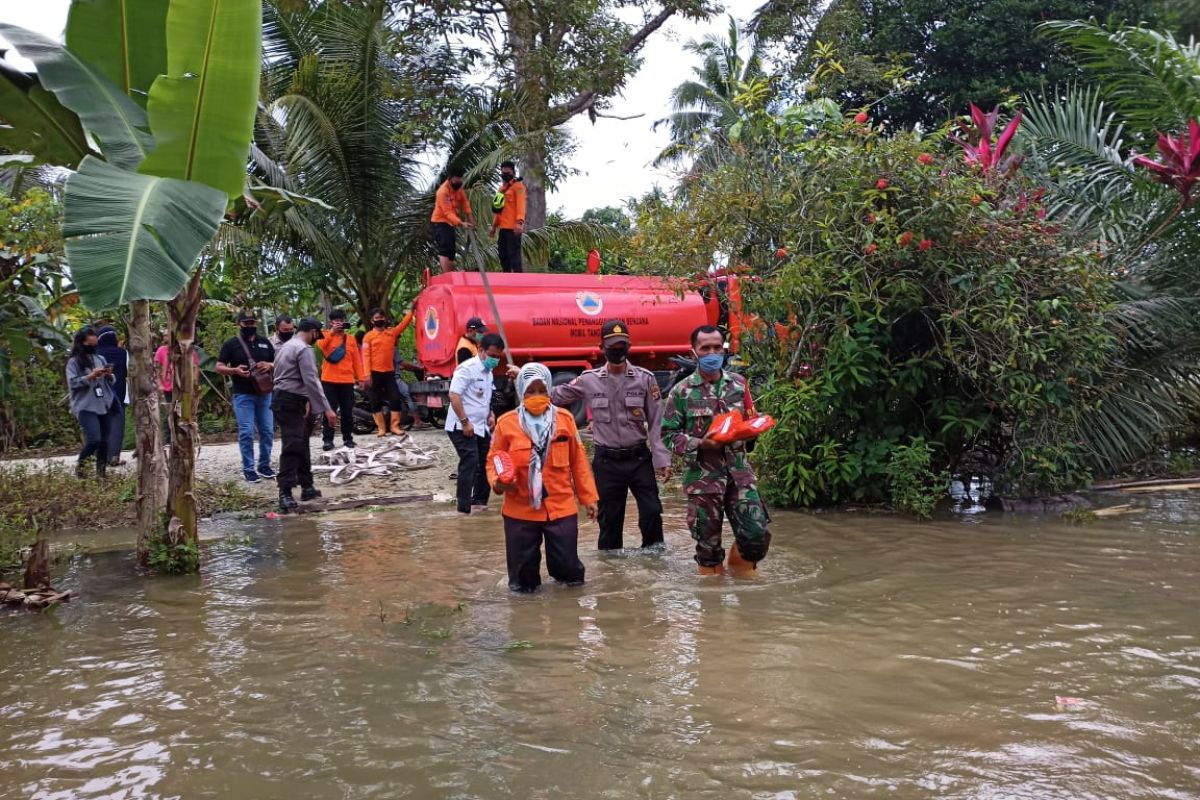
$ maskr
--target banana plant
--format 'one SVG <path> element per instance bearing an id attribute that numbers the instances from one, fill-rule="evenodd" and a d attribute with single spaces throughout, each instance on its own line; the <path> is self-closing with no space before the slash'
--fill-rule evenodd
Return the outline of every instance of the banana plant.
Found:
<path id="1" fill-rule="evenodd" d="M 37 79 L 0 73 L 0 98 L 15 97 L 23 114 L 13 113 L 8 102 L 0 106 L 0 144 L 77 169 L 67 180 L 64 229 L 68 261 L 83 303 L 95 309 L 132 304 L 131 348 L 149 348 L 148 300 L 169 300 L 182 434 L 176 439 L 169 478 L 165 539 L 172 552 L 193 553 L 197 536 L 194 494 L 194 412 L 191 361 L 196 304 L 190 301 L 198 282 L 197 259 L 217 230 L 231 198 L 243 195 L 261 68 L 261 0 L 73 0 L 64 45 L 13 25 L 0 24 L 0 34 L 37 67 Z M 147 375 L 140 377 L 151 395 L 154 388 Z M 53 96 L 60 108 L 47 101 L 41 91 Z M 143 518 L 143 536 L 150 534 L 148 521 Z M 138 542 L 143 555 L 148 539 Z"/>

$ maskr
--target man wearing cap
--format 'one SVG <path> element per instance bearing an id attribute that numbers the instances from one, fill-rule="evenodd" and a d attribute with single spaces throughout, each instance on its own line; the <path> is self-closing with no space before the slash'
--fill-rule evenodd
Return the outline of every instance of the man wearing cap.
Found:
<path id="1" fill-rule="evenodd" d="M 270 466 L 274 423 L 271 405 L 271 392 L 260 392 L 253 375 L 271 373 L 276 352 L 268 340 L 258 335 L 256 316 L 250 311 L 241 311 L 237 317 L 239 335 L 226 341 L 218 353 L 217 373 L 231 378 L 233 390 L 233 405 L 238 427 L 238 438 L 244 478 L 248 482 L 258 482 L 260 477 L 272 478 L 276 475 Z M 256 428 L 259 445 L 257 465 L 254 456 L 254 441 Z"/>
<path id="2" fill-rule="evenodd" d="M 525 224 L 526 202 L 526 191 L 522 179 L 516 176 L 514 161 L 507 160 L 501 163 L 501 175 L 502 181 L 493 199 L 493 221 L 490 232 L 492 237 L 498 236 L 497 245 L 499 261 L 502 271 L 508 273 L 519 273 L 523 271 L 521 240 Z"/>
<path id="3" fill-rule="evenodd" d="M 671 457 L 661 437 L 662 414 L 661 393 L 653 373 L 628 362 L 630 339 L 628 328 L 622 320 L 609 320 L 602 326 L 601 337 L 606 363 L 599 368 L 586 371 L 572 382 L 552 388 L 551 399 L 555 405 L 565 407 L 582 400 L 590 410 L 595 448 L 593 469 L 599 494 L 599 550 L 620 549 L 623 545 L 623 529 L 628 491 L 633 493 L 637 506 L 643 548 L 663 543 L 662 509 L 656 479 L 667 480 L 670 475 Z"/>
<path id="4" fill-rule="evenodd" d="M 296 328 L 295 333 L 276 354 L 272 408 L 280 427 L 282 443 L 278 478 L 280 511 L 287 513 L 298 508 L 291 491 L 297 485 L 301 487 L 301 501 L 308 501 L 321 496 L 313 484 L 309 441 L 312 430 L 309 421 L 309 410 L 323 415 L 331 427 L 338 418 L 327 402 L 319 377 L 312 346 L 321 336 L 321 324 L 314 318 L 302 318 Z"/>
<path id="5" fill-rule="evenodd" d="M 487 328 L 480 317 L 471 317 L 467 321 L 465 333 L 460 338 L 456 346 L 456 363 L 461 364 L 465 361 L 478 355 L 478 343 L 487 332 Z"/>

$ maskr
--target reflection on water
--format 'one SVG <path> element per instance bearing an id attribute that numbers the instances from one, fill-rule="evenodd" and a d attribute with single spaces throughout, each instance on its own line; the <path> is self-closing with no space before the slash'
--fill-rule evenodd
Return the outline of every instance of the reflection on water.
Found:
<path id="1" fill-rule="evenodd" d="M 84 597 L 52 614 L 0 617 L 5 664 L 0 699 L 0 797 L 23 798 L 826 798 L 1200 798 L 1200 731 L 1199 502 L 1170 496 L 1141 516 L 1074 528 L 1050 519 L 970 517 L 919 525 L 883 516 L 776 514 L 772 554 L 755 580 L 696 577 L 679 505 L 669 508 L 667 553 L 601 556 L 584 547 L 589 583 L 579 590 L 548 585 L 538 596 L 510 596 L 505 586 L 500 518 L 462 518 L 439 507 L 256 523 L 247 543 L 218 545 L 202 578 L 138 580 L 125 553 L 109 553 L 76 563 L 61 582 Z"/>

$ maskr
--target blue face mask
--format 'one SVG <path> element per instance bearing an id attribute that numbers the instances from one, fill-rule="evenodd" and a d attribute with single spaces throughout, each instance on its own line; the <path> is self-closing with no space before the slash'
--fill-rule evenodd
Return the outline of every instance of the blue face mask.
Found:
<path id="1" fill-rule="evenodd" d="M 698 360 L 698 365 L 701 372 L 707 374 L 716 374 L 722 370 L 724 363 L 724 354 L 710 354 L 708 355 L 700 356 Z"/>
<path id="2" fill-rule="evenodd" d="M 488 370 L 493 370 L 499 366 L 499 358 L 495 357 L 487 356 L 482 361 L 484 367 Z"/>

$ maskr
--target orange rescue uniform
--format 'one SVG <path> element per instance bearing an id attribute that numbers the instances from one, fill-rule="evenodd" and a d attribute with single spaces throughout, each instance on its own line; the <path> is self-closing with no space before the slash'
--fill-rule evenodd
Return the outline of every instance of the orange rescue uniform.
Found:
<path id="1" fill-rule="evenodd" d="M 336 384 L 351 384 L 364 380 L 364 371 L 361 354 L 355 337 L 344 332 L 339 335 L 328 332 L 316 343 L 324 356 L 321 373 L 321 381 Z M 331 362 L 328 357 L 332 351 L 345 344 L 345 356 L 336 363 Z"/>
<path id="2" fill-rule="evenodd" d="M 494 223 L 498 229 L 515 230 L 516 224 L 525 220 L 526 208 L 526 191 L 523 181 L 516 180 L 500 185 L 500 190 L 505 196 L 505 204 L 500 213 L 494 215 Z"/>
<path id="3" fill-rule="evenodd" d="M 543 486 L 546 494 L 540 509 L 531 508 L 528 471 L 533 443 L 522 428 L 516 411 L 506 413 L 497 420 L 486 465 L 489 484 L 494 485 L 497 478 L 491 454 L 502 451 L 509 453 L 516 471 L 516 487 L 504 494 L 502 514 L 510 518 L 535 522 L 544 522 L 578 515 L 576 497 L 580 504 L 587 505 L 598 502 L 599 497 L 585 449 L 581 443 L 573 416 L 564 409 L 556 408 L 556 429 L 542 473 Z"/>
<path id="4" fill-rule="evenodd" d="M 447 179 L 437 190 L 434 209 L 431 219 L 432 223 L 444 223 L 454 226 L 459 226 L 463 224 L 463 217 L 470 215 L 472 211 L 465 189 L 454 189 Z"/>
<path id="5" fill-rule="evenodd" d="M 407 328 L 413 320 L 413 313 L 409 311 L 396 327 L 388 329 L 377 329 L 373 328 L 365 334 L 362 349 L 362 359 L 363 365 L 368 372 L 394 373 L 394 354 L 397 339 Z"/>

